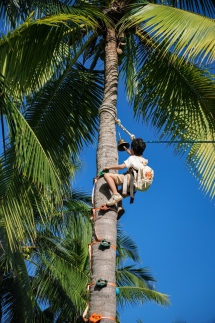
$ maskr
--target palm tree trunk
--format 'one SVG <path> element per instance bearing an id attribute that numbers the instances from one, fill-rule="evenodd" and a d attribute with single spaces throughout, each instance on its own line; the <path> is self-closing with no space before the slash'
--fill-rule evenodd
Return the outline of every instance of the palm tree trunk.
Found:
<path id="1" fill-rule="evenodd" d="M 106 37 L 105 54 L 105 85 L 103 102 L 99 110 L 100 116 L 99 138 L 98 142 L 97 159 L 97 171 L 101 170 L 105 166 L 117 165 L 118 161 L 118 157 L 116 143 L 116 138 L 115 123 L 117 94 L 118 78 L 118 67 L 117 44 L 116 35 L 114 30 L 108 28 Z M 116 252 L 112 247 L 101 251 L 99 243 L 92 244 L 92 267 L 91 282 L 95 282 L 100 278 L 115 284 L 115 272 Z M 93 285 L 90 288 L 90 314 L 95 313 L 100 314 L 104 317 L 111 317 L 115 318 L 116 314 L 116 287 L 108 284 L 106 287 L 100 289 Z M 117 233 L 116 229 L 117 217 L 117 213 L 113 211 L 109 211 L 105 212 L 97 211 L 96 214 L 93 238 L 93 242 L 98 239 L 107 239 L 112 245 L 116 246 L 116 237 Z M 105 204 L 111 195 L 109 188 L 103 178 L 97 181 L 95 193 L 95 208 L 99 208 L 103 204 Z M 112 320 L 103 318 L 101 323 L 110 323 Z"/>

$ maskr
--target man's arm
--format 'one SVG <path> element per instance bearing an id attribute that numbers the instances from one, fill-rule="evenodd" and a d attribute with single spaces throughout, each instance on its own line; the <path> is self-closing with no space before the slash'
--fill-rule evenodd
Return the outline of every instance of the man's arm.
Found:
<path id="1" fill-rule="evenodd" d="M 107 169 L 108 170 L 112 170 L 110 169 L 116 170 L 120 170 L 126 168 L 126 166 L 124 162 L 123 164 L 114 166 L 108 166 L 103 168 L 103 170 Z"/>

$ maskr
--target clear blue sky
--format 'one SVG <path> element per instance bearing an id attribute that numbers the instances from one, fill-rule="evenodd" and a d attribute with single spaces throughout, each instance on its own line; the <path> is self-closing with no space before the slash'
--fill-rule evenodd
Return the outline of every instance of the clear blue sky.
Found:
<path id="1" fill-rule="evenodd" d="M 138 245 L 143 267 L 150 267 L 157 280 L 156 286 L 157 290 L 170 295 L 172 305 L 168 308 L 164 308 L 153 303 L 147 303 L 143 306 L 132 308 L 126 308 L 121 314 L 122 323 L 136 322 L 136 318 L 141 318 L 143 323 L 172 323 L 178 321 L 189 323 L 215 323 L 215 234 L 215 200 L 210 200 L 199 188 L 199 183 L 188 171 L 185 165 L 185 157 L 174 157 L 173 148 L 162 144 L 148 144 L 143 156 L 149 160 L 149 164 L 155 171 L 154 183 L 150 189 L 144 193 L 138 192 L 135 197 L 135 203 L 131 206 L 128 199 L 123 200 L 126 212 L 120 221 L 125 232 L 134 239 Z M 118 117 L 126 128 L 137 137 L 142 137 L 145 141 L 156 139 L 151 131 L 139 122 L 134 120 L 131 108 L 127 104 L 121 89 L 117 106 L 118 110 Z M 95 161 L 97 142 L 94 147 L 89 148 L 82 154 L 83 160 L 83 166 L 81 171 L 76 177 L 75 186 L 91 192 L 92 186 L 92 179 L 95 175 L 96 169 Z M 123 162 L 129 156 L 124 152 L 119 152 L 119 163 Z M 116 129 L 126 141 L 130 141 L 129 137 L 118 128 Z"/>

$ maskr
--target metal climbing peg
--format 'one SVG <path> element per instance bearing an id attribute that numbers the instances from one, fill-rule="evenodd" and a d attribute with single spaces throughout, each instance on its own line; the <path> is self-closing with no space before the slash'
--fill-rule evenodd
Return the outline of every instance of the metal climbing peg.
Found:
<path id="1" fill-rule="evenodd" d="M 96 282 L 96 286 L 102 287 L 106 287 L 108 283 L 108 280 L 104 280 L 101 278 L 99 278 Z"/>
<path id="2" fill-rule="evenodd" d="M 89 321 L 93 323 L 99 322 L 102 318 L 102 315 L 100 314 L 94 313 L 90 316 Z"/>
<path id="3" fill-rule="evenodd" d="M 104 239 L 100 242 L 100 246 L 104 248 L 110 248 L 111 242 L 110 242 L 105 239 Z"/>

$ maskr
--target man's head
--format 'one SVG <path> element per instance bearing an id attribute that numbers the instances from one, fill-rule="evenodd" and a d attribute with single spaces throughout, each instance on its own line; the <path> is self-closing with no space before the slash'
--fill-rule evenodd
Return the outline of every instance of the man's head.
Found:
<path id="1" fill-rule="evenodd" d="M 144 141 L 140 138 L 137 138 L 133 139 L 133 140 L 131 144 L 131 149 L 133 149 L 134 155 L 141 156 L 143 153 L 146 147 L 146 145 Z"/>

